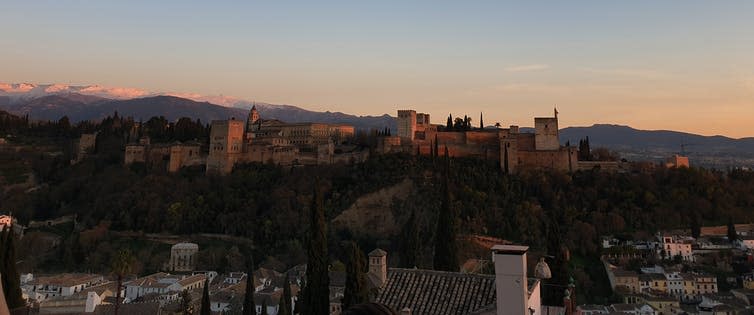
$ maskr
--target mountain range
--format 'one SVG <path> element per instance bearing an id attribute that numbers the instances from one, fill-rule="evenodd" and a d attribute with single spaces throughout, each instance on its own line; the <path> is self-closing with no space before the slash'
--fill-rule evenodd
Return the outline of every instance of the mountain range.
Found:
<path id="1" fill-rule="evenodd" d="M 189 117 L 207 122 L 212 120 L 236 118 L 245 119 L 251 106 L 255 105 L 263 118 L 292 122 L 317 122 L 350 124 L 361 130 L 389 128 L 396 131 L 395 118 L 387 114 L 380 116 L 359 116 L 336 112 L 316 112 L 289 105 L 279 105 L 248 101 L 222 96 L 204 96 L 197 94 L 157 93 L 125 88 L 106 88 L 98 86 L 39 85 L 29 84 L 0 84 L 0 109 L 19 115 L 28 114 L 31 119 L 42 120 L 56 120 L 65 115 L 73 121 L 101 119 L 117 111 L 120 115 L 140 120 L 146 120 L 154 116 L 164 116 L 171 121 L 183 117 Z M 675 154 L 688 155 L 698 165 L 717 167 L 740 166 L 754 166 L 754 138 L 735 139 L 722 136 L 706 136 L 667 130 L 639 130 L 627 126 L 604 124 L 597 124 L 589 127 L 569 127 L 560 130 L 560 138 L 563 144 L 577 145 L 580 140 L 588 137 L 592 148 L 603 147 L 619 152 L 622 156 L 631 160 L 649 160 L 658 161 Z M 529 128 L 521 128 L 526 132 L 534 132 Z M 219 101 L 221 106 L 207 100 Z"/>

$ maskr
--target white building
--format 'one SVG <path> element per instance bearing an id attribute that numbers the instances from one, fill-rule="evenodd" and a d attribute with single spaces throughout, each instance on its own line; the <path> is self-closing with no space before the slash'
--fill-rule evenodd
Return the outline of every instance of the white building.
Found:
<path id="1" fill-rule="evenodd" d="M 25 295 L 38 302 L 48 298 L 60 296 L 67 297 L 79 292 L 89 287 L 103 283 L 103 276 L 94 274 L 61 274 L 59 275 L 41 277 L 28 281 L 22 285 L 22 290 Z"/>
<path id="2" fill-rule="evenodd" d="M 165 273 L 157 273 L 130 281 L 125 284 L 126 291 L 125 294 L 126 298 L 133 300 L 148 294 L 155 294 L 159 295 L 158 299 L 161 303 L 179 298 L 179 293 L 185 290 L 191 290 L 203 288 L 206 279 L 206 275 L 200 274 L 189 276 L 172 275 Z"/>
<path id="3" fill-rule="evenodd" d="M 685 287 L 684 281 L 690 280 L 692 279 L 685 279 L 681 273 L 677 272 L 670 273 L 665 273 L 666 280 L 668 288 L 668 293 L 676 297 L 680 297 L 684 295 L 684 291 Z"/>

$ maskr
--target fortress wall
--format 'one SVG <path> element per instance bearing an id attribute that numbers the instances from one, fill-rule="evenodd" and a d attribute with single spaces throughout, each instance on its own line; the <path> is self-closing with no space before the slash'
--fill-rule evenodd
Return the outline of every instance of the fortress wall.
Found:
<path id="1" fill-rule="evenodd" d="M 497 132 L 473 131 L 465 132 L 466 143 L 471 144 L 481 144 L 496 145 L 499 141 L 499 136 Z"/>
<path id="2" fill-rule="evenodd" d="M 575 151 L 564 149 L 565 150 L 547 151 L 518 151 L 518 166 L 522 168 L 538 168 L 553 169 L 565 171 L 575 170 L 578 166 L 575 160 Z M 569 166 L 569 157 L 570 153 L 574 155 L 573 159 Z"/>
<path id="3" fill-rule="evenodd" d="M 441 146 L 445 144 L 458 144 L 465 143 L 465 134 L 461 132 L 436 132 L 437 140 Z M 434 141 L 434 134 L 432 137 L 425 141 Z"/>
<path id="4" fill-rule="evenodd" d="M 521 151 L 534 151 L 535 149 L 535 134 L 526 133 L 524 134 L 518 134 L 516 138 L 518 146 L 517 149 Z"/>

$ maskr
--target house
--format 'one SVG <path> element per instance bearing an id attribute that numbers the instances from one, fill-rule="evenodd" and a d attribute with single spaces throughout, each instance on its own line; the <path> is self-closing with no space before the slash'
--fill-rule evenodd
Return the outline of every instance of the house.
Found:
<path id="1" fill-rule="evenodd" d="M 66 273 L 57 275 L 40 277 L 27 282 L 22 287 L 22 291 L 29 297 L 39 302 L 45 299 L 58 296 L 70 296 L 83 290 L 91 286 L 99 284 L 103 282 L 103 276 L 95 274 L 84 274 Z"/>
<path id="2" fill-rule="evenodd" d="M 161 272 L 132 280 L 124 284 L 126 290 L 125 297 L 132 300 L 152 294 L 156 294 L 156 300 L 160 301 L 162 305 L 179 298 L 179 294 L 185 290 L 195 290 L 202 289 L 207 278 L 205 274 L 199 274 L 190 276 L 180 275 L 173 275 Z"/>
<path id="3" fill-rule="evenodd" d="M 671 315 L 680 308 L 680 304 L 679 299 L 671 296 L 643 296 L 643 303 L 649 305 L 655 310 L 657 315 Z"/>
<path id="4" fill-rule="evenodd" d="M 46 299 L 39 303 L 39 314 L 69 313 L 92 313 L 98 306 L 112 303 L 108 300 L 116 296 L 117 285 L 114 281 L 101 284 L 89 287 L 70 296 L 57 296 Z"/>
<path id="5" fill-rule="evenodd" d="M 599 305 L 579 305 L 576 309 L 576 315 L 606 315 L 610 313 L 610 311 L 607 306 Z"/>
<path id="6" fill-rule="evenodd" d="M 735 245 L 742 250 L 754 250 L 754 236 L 741 236 L 733 242 Z"/>
<path id="7" fill-rule="evenodd" d="M 647 304 L 613 304 L 608 308 L 613 312 L 621 314 L 642 315 L 657 315 L 654 308 Z"/>
<path id="8" fill-rule="evenodd" d="M 629 293 L 636 293 L 641 292 L 641 287 L 639 281 L 639 277 L 637 273 L 633 271 L 628 271 L 619 269 L 612 271 L 614 279 L 614 285 L 613 289 L 619 291 Z"/>
<path id="9" fill-rule="evenodd" d="M 231 284 L 237 284 L 244 280 L 246 276 L 246 273 L 240 272 L 230 272 L 225 278 L 222 283 Z"/>
<path id="10" fill-rule="evenodd" d="M 674 296 L 679 297 L 684 295 L 684 279 L 683 275 L 679 272 L 673 272 L 665 274 L 667 285 L 668 283 L 668 293 Z"/>
<path id="11" fill-rule="evenodd" d="M 692 262 L 695 261 L 692 251 L 693 238 L 683 238 L 675 236 L 663 235 L 658 238 L 660 238 L 660 242 L 661 248 L 659 252 L 661 256 L 666 259 L 674 259 L 675 257 L 679 257 L 683 260 Z"/>

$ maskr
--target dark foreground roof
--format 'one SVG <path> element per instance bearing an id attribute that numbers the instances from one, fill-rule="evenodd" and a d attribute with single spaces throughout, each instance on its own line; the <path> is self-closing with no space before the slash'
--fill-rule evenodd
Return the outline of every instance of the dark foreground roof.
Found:
<path id="1" fill-rule="evenodd" d="M 388 272 L 388 282 L 378 295 L 377 302 L 382 303 L 398 311 L 408 307 L 414 315 L 429 314 L 441 315 L 446 314 L 468 314 L 484 308 L 494 304 L 496 299 L 494 275 L 469 274 L 424 270 L 391 268 Z"/>

